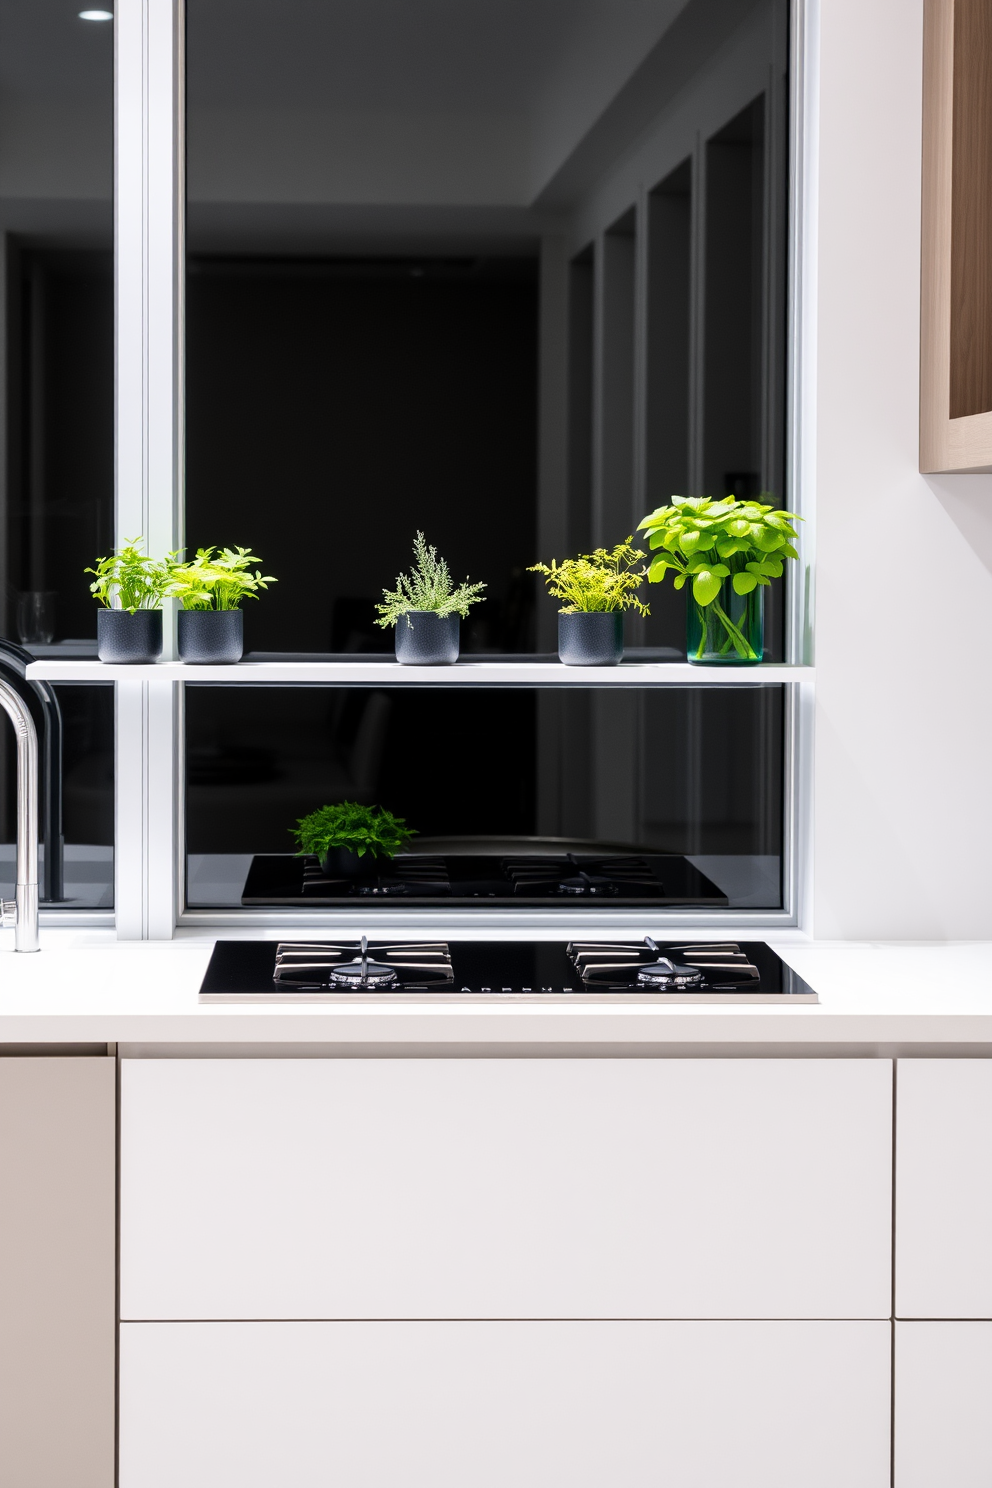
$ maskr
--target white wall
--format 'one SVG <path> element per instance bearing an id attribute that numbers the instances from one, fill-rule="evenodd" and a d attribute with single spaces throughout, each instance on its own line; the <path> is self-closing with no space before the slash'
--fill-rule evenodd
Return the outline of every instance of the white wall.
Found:
<path id="1" fill-rule="evenodd" d="M 990 765 L 989 623 L 992 618 L 992 476 L 922 477 L 918 472 L 918 377 L 922 0 L 821 0 L 816 398 L 817 668 L 813 930 L 817 938 L 982 938 L 992 936 L 992 771 Z"/>

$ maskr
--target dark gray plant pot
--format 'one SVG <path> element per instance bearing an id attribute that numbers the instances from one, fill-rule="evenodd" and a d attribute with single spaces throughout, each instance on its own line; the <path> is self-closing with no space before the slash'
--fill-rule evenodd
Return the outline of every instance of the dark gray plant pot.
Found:
<path id="1" fill-rule="evenodd" d="M 563 664 L 573 666 L 601 666 L 618 665 L 623 655 L 623 613 L 619 611 L 607 612 L 558 613 L 558 645 L 559 659 Z"/>
<path id="2" fill-rule="evenodd" d="M 352 878 L 372 870 L 375 863 L 374 857 L 367 853 L 361 856 L 348 848 L 336 847 L 321 855 L 319 860 L 322 873 L 328 878 Z"/>
<path id="3" fill-rule="evenodd" d="M 460 647 L 460 617 L 456 614 L 441 616 L 432 611 L 410 610 L 400 617 L 395 627 L 395 652 L 398 663 L 410 665 L 448 665 L 457 661 Z"/>
<path id="4" fill-rule="evenodd" d="M 98 639 L 98 657 L 101 662 L 123 664 L 154 663 L 161 655 L 163 647 L 163 619 L 161 611 L 140 610 L 132 614 L 127 611 L 102 608 L 97 613 Z"/>
<path id="5" fill-rule="evenodd" d="M 210 611 L 182 610 L 178 616 L 178 649 L 180 660 L 190 664 L 227 664 L 239 662 L 243 654 L 243 613 L 238 610 Z"/>

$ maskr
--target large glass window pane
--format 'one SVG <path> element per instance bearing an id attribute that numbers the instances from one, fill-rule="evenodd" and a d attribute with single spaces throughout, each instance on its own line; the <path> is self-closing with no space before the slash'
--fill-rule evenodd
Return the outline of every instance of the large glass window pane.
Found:
<path id="1" fill-rule="evenodd" d="M 617 689 L 356 688 L 186 685 L 187 819 L 187 901 L 190 908 L 230 907 L 314 909 L 390 903 L 562 908 L 579 902 L 603 908 L 779 908 L 782 902 L 783 688 Z M 367 862 L 353 881 L 298 856 L 291 830 L 307 812 L 344 801 L 383 805 L 417 833 L 408 851 L 389 862 Z"/>
<path id="2" fill-rule="evenodd" d="M 113 690 L 111 686 L 60 685 L 40 691 L 23 683 L 23 667 L 33 657 L 95 655 L 96 612 L 84 570 L 113 545 L 114 432 L 113 171 L 114 29 L 112 15 L 51 0 L 0 0 L 0 358 L 0 638 L 0 674 L 27 690 L 39 730 L 42 761 L 42 903 L 73 908 L 111 908 L 113 901 Z M 13 743 L 6 720 L 0 718 L 0 885 L 7 896 L 13 881 L 15 777 Z"/>

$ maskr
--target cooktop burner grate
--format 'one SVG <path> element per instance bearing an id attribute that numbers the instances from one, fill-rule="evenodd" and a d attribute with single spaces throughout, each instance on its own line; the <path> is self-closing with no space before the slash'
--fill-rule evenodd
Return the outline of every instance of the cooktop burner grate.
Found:
<path id="1" fill-rule="evenodd" d="M 359 942 L 336 944 L 324 942 L 279 942 L 276 947 L 272 981 L 278 986 L 364 992 L 403 988 L 442 988 L 454 981 L 450 953 L 446 942 L 423 942 L 396 944 L 370 944 L 364 935 Z"/>
<path id="2" fill-rule="evenodd" d="M 568 945 L 568 956 L 585 985 L 612 987 L 637 986 L 655 990 L 708 988 L 712 991 L 734 991 L 747 983 L 760 983 L 760 972 L 736 943 L 666 945 L 664 950 L 649 936 L 632 944 L 601 942 L 573 942 Z"/>

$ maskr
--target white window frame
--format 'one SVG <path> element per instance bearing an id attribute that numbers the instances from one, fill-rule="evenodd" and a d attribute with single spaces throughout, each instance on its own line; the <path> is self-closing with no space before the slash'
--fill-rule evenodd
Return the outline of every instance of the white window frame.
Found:
<path id="1" fill-rule="evenodd" d="M 143 532 L 154 554 L 183 546 L 183 451 L 184 113 L 184 0 L 117 0 L 115 19 L 115 251 L 116 439 L 115 514 L 117 541 Z M 790 587 L 786 659 L 803 670 L 787 685 L 784 910 L 693 914 L 682 929 L 749 927 L 752 931 L 806 929 L 810 902 L 813 678 L 811 629 L 812 597 L 814 437 L 816 122 L 818 0 L 792 0 L 789 237 L 790 241 L 787 460 L 792 504 L 805 518 L 802 574 Z M 116 686 L 116 777 L 115 921 L 121 939 L 169 939 L 178 928 L 208 930 L 221 925 L 328 925 L 328 918 L 291 912 L 189 911 L 184 908 L 185 851 L 183 815 L 182 682 L 142 672 Z M 396 927 L 449 925 L 553 928 L 570 923 L 564 916 L 497 912 L 394 915 Z M 611 914 L 608 928 L 620 933 L 634 925 L 663 922 L 666 934 L 680 925 L 677 914 Z M 166 612 L 165 659 L 174 658 L 175 616 Z M 105 915 L 72 916 L 98 923 Z M 580 917 L 585 927 L 592 925 L 588 909 Z"/>

